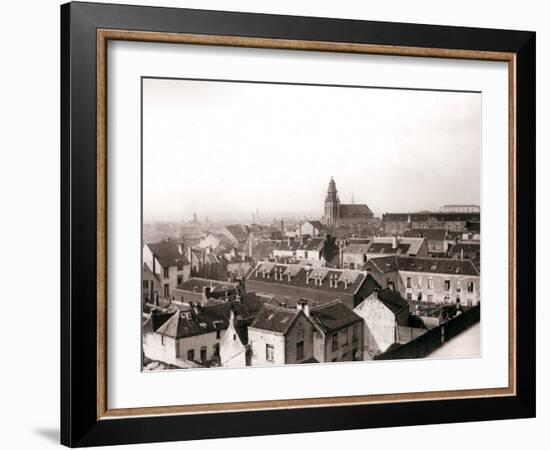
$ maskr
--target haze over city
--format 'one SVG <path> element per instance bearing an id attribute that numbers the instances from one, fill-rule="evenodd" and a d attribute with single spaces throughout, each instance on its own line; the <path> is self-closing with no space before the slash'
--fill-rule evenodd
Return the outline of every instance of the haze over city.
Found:
<path id="1" fill-rule="evenodd" d="M 261 216 L 302 215 L 321 215 L 328 182 L 332 175 L 336 181 L 341 202 L 368 203 L 375 215 L 390 211 L 438 210 L 444 203 L 480 204 L 480 159 L 481 95 L 473 93 L 417 91 L 364 88 L 354 88 L 152 79 L 143 79 L 143 196 L 144 220 L 191 220 L 194 212 L 200 217 L 249 217 L 258 209 Z"/>

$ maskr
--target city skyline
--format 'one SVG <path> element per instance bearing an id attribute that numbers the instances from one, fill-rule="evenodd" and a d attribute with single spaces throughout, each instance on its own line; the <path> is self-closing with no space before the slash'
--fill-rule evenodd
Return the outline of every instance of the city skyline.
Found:
<path id="1" fill-rule="evenodd" d="M 323 216 L 322 204 L 330 176 L 335 177 L 342 202 L 367 203 L 377 217 L 386 212 L 437 211 L 443 204 L 454 203 L 480 204 L 480 94 L 468 93 L 283 85 L 178 80 L 143 79 L 143 117 L 144 123 L 143 146 L 143 208 L 145 221 L 172 221 L 189 220 L 195 212 L 200 217 L 250 217 L 259 208 L 265 216 L 280 216 L 286 214 Z M 422 164 L 409 164 L 412 159 Z"/>

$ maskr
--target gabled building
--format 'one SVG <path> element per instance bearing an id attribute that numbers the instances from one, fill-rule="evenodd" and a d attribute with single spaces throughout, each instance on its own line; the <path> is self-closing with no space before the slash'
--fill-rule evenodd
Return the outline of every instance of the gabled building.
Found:
<path id="1" fill-rule="evenodd" d="M 367 261 L 368 250 L 372 242 L 372 239 L 364 238 L 351 238 L 342 243 L 342 246 L 340 252 L 340 256 L 339 267 L 346 269 L 360 269 Z"/>
<path id="2" fill-rule="evenodd" d="M 313 325 L 302 309 L 281 307 L 266 304 L 258 314 L 254 321 L 248 328 L 248 339 L 251 350 L 251 366 L 257 366 L 291 364 L 311 362 L 315 362 L 313 358 Z"/>
<path id="3" fill-rule="evenodd" d="M 408 326 L 409 312 L 409 304 L 401 297 L 399 293 L 391 289 L 384 289 L 380 291 L 375 290 L 361 303 L 353 311 L 364 320 L 364 340 L 363 353 L 364 359 L 371 359 L 375 356 L 386 351 L 393 345 L 399 343 L 399 335 L 398 326 Z"/>
<path id="4" fill-rule="evenodd" d="M 324 229 L 323 225 L 320 221 L 316 220 L 307 220 L 298 226 L 297 230 L 298 236 L 307 235 L 313 237 L 320 235 Z"/>
<path id="5" fill-rule="evenodd" d="M 363 268 L 382 286 L 393 288 L 400 293 L 402 297 L 409 301 L 426 302 L 433 304 L 459 304 L 463 306 L 472 306 L 480 303 L 480 272 L 472 260 L 468 259 L 434 258 L 425 258 L 401 256 L 391 256 L 369 260 Z"/>
<path id="6" fill-rule="evenodd" d="M 403 255 L 417 257 L 425 257 L 429 256 L 428 249 L 428 245 L 426 239 L 419 237 L 406 237 L 394 236 L 392 237 L 374 237 L 366 253 L 367 259 L 382 257 L 389 255 Z"/>
<path id="7" fill-rule="evenodd" d="M 163 298 L 169 298 L 172 290 L 190 277 L 191 268 L 190 264 L 185 255 L 183 244 L 172 240 L 165 240 L 155 243 L 149 243 L 144 245 L 143 250 L 143 263 L 158 277 L 160 284 L 160 296 Z"/>
<path id="8" fill-rule="evenodd" d="M 144 263 L 142 269 L 142 304 L 145 305 L 145 303 L 153 304 L 158 306 L 160 303 L 161 290 L 162 290 L 161 284 L 159 276 L 152 271 L 147 264 Z"/>
<path id="9" fill-rule="evenodd" d="M 245 225 L 235 224 L 233 225 L 229 225 L 224 227 L 220 230 L 220 234 L 224 235 L 226 237 L 231 241 L 233 245 L 240 248 L 246 241 L 249 234 L 249 229 Z"/>
<path id="10" fill-rule="evenodd" d="M 304 241 L 300 244 L 296 250 L 296 259 L 314 260 L 318 261 L 323 260 L 326 241 L 325 238 L 319 237 L 314 237 Z"/>
<path id="11" fill-rule="evenodd" d="M 251 351 L 248 339 L 248 326 L 252 323 L 248 320 L 244 319 L 240 316 L 236 318 L 233 310 L 231 310 L 228 328 L 222 338 L 220 345 L 220 365 L 223 367 L 243 367 L 251 365 Z"/>
<path id="12" fill-rule="evenodd" d="M 413 237 L 426 239 L 428 247 L 428 252 L 430 256 L 441 257 L 445 256 L 447 251 L 447 238 L 448 232 L 444 229 L 414 229 L 405 231 L 403 236 L 406 238 Z"/>
<path id="13" fill-rule="evenodd" d="M 320 362 L 355 361 L 363 360 L 363 319 L 339 300 L 331 302 L 312 308 L 309 313 L 310 319 L 314 326 L 313 339 L 313 357 Z"/>
<path id="14" fill-rule="evenodd" d="M 283 264 L 271 262 L 260 262 L 255 266 L 247 277 L 245 282 L 246 290 L 254 290 L 257 294 L 272 295 L 289 306 L 293 307 L 297 305 L 301 299 L 308 299 L 310 308 L 339 299 L 349 308 L 353 308 L 375 289 L 380 287 L 374 279 L 365 272 L 357 270 L 345 269 L 337 269 L 325 267 L 313 267 L 297 264 Z"/>

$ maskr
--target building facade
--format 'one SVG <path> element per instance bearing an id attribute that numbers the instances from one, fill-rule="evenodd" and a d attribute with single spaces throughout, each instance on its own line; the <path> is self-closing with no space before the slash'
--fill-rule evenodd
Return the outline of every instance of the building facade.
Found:
<path id="1" fill-rule="evenodd" d="M 149 243 L 144 245 L 143 250 L 143 263 L 158 277 L 160 285 L 160 297 L 168 299 L 170 297 L 172 290 L 185 281 L 190 278 L 191 268 L 190 264 L 185 255 L 183 244 L 172 240 L 167 240 L 154 243 Z"/>

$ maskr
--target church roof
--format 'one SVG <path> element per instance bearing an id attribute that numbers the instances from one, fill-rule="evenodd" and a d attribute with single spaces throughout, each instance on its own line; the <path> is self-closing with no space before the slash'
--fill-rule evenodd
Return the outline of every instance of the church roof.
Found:
<path id="1" fill-rule="evenodd" d="M 365 204 L 341 204 L 339 208 L 339 214 L 340 218 L 368 217 L 372 217 L 373 214 L 369 207 Z"/>

